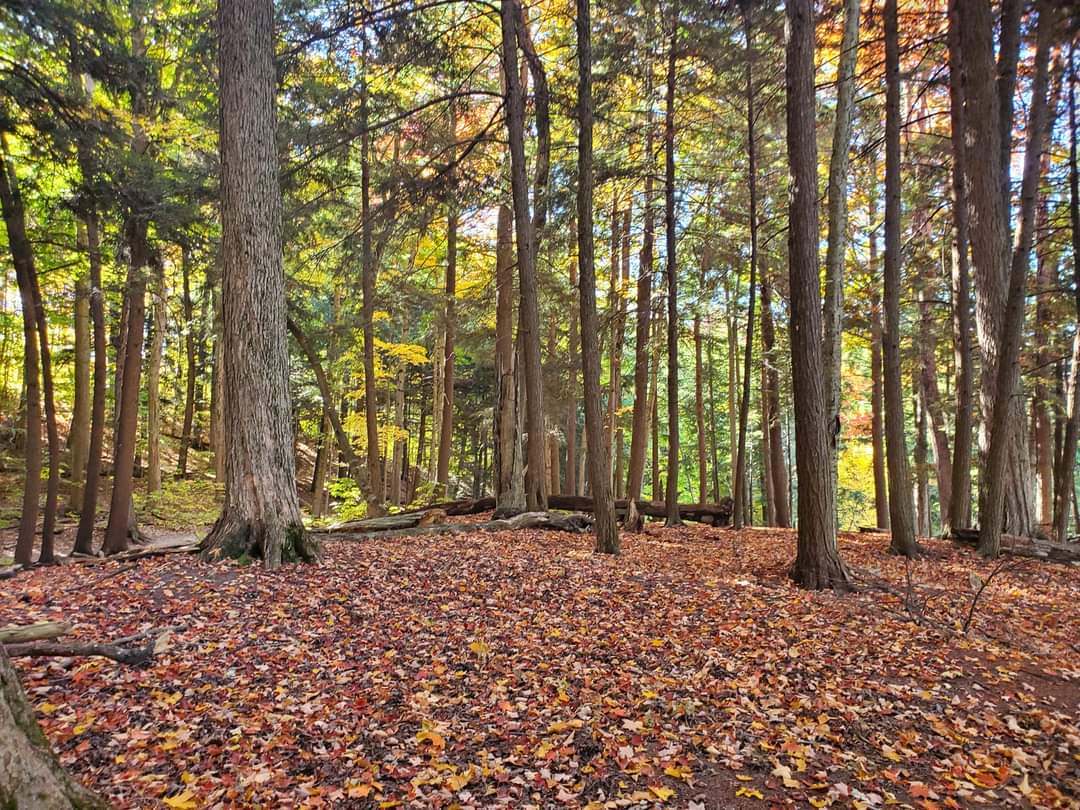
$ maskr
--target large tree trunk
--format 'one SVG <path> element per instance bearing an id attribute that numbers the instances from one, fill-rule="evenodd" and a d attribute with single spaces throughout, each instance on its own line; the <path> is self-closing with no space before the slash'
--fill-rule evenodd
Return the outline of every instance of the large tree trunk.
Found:
<path id="1" fill-rule="evenodd" d="M 1080 329 L 1073 340 L 1066 404 L 1066 421 L 1063 433 L 1055 478 L 1054 535 L 1057 542 L 1065 542 L 1068 536 L 1069 506 L 1074 499 L 1074 483 L 1078 437 L 1080 433 Z M 1073 54 L 1070 50 L 1069 105 L 1069 202 L 1073 272 L 1075 313 L 1080 324 L 1080 171 L 1077 155 L 1077 124 L 1075 91 L 1076 79 L 1076 67 Z"/>
<path id="2" fill-rule="evenodd" d="M 496 510 L 503 514 L 523 512 L 526 508 L 522 467 L 522 447 L 518 424 L 517 376 L 515 344 L 513 330 L 514 302 L 514 278 L 513 213 L 508 205 L 500 205 L 498 213 L 496 265 L 496 395 L 497 399 L 495 429 L 495 484 Z"/>
<path id="3" fill-rule="evenodd" d="M 952 160 L 952 208 L 954 228 L 954 240 L 952 254 L 952 305 L 954 340 L 956 407 L 954 426 L 951 497 L 948 513 L 943 512 L 943 534 L 949 534 L 953 529 L 967 526 L 970 521 L 971 489 L 971 464 L 973 412 L 973 363 L 969 253 L 969 218 L 967 184 L 966 130 L 962 74 L 963 65 L 956 0 L 949 0 L 948 40 L 950 71 L 950 112 Z"/>
<path id="4" fill-rule="evenodd" d="M 286 331 L 286 308 L 281 243 L 281 202 L 275 134 L 275 93 L 272 1 L 223 0 L 219 3 L 221 130 L 222 246 L 224 261 L 223 292 L 226 476 L 226 495 L 222 514 L 203 543 L 204 554 L 211 559 L 246 556 L 261 559 L 268 569 L 288 561 L 317 559 L 317 545 L 303 528 L 295 480 Z"/>
<path id="5" fill-rule="evenodd" d="M 883 301 L 885 318 L 882 339 L 884 368 L 885 424 L 891 534 L 890 551 L 911 558 L 918 553 L 915 531 L 905 435 L 905 423 L 900 351 L 901 240 L 900 91 L 897 0 L 886 0 L 884 13 L 887 93 L 886 101 L 885 238 Z"/>
<path id="6" fill-rule="evenodd" d="M 595 508 L 596 551 L 603 553 L 618 554 L 620 546 L 613 499 L 611 495 L 608 459 L 604 447 L 599 385 L 600 373 L 599 328 L 596 307 L 596 285 L 593 234 L 593 115 L 591 29 L 590 0 L 576 0 L 576 28 L 578 63 L 578 173 L 577 208 L 579 271 L 580 275 L 579 288 L 586 437 L 590 480 Z M 504 20 L 507 6 L 513 0 L 503 0 Z M 504 55 L 507 46 L 504 32 Z"/>
<path id="7" fill-rule="evenodd" d="M 224 365 L 222 346 L 224 327 L 222 321 L 221 291 L 215 283 L 212 295 L 213 311 L 213 333 L 211 401 L 210 426 L 210 445 L 213 457 L 215 480 L 219 483 L 225 483 L 224 414 L 225 406 Z"/>
<path id="8" fill-rule="evenodd" d="M 786 5 L 787 27 L 786 33 L 787 149 L 790 169 L 788 250 L 791 299 L 791 337 L 796 436 L 796 462 L 799 488 L 797 556 L 791 570 L 792 579 L 804 588 L 848 590 L 848 579 L 836 545 L 835 493 L 831 477 L 830 419 L 826 409 L 821 341 L 821 302 L 818 253 L 817 155 L 814 86 L 814 17 L 812 0 L 789 0 Z"/>
<path id="9" fill-rule="evenodd" d="M 676 254 L 677 245 L 675 199 L 675 110 L 676 70 L 679 18 L 678 0 L 672 0 L 671 25 L 667 64 L 665 125 L 665 210 L 667 309 L 667 405 L 668 427 L 666 504 L 668 509 L 665 525 L 669 527 L 682 525 L 678 505 L 679 482 L 679 379 L 678 336 L 679 324 L 678 301 L 678 268 Z"/>
<path id="10" fill-rule="evenodd" d="M 876 527 L 890 529 L 890 516 L 885 454 L 883 362 L 882 361 L 882 330 L 880 296 L 875 292 L 871 306 L 871 427 L 872 461 L 874 480 Z M 876 262 L 872 258 L 871 265 L 876 267 Z M 870 241 L 874 245 L 875 236 Z"/>
<path id="11" fill-rule="evenodd" d="M 527 434 L 526 503 L 530 511 L 546 510 L 545 447 L 542 369 L 540 351 L 538 288 L 536 273 L 533 222 L 529 214 L 529 197 L 524 139 L 524 96 L 518 72 L 517 46 L 519 38 L 517 28 L 520 12 L 518 0 L 502 0 L 501 16 L 503 72 L 506 85 L 506 118 L 511 161 L 511 181 L 514 212 L 519 279 L 519 338 L 523 360 L 526 395 L 525 409 Z"/>
<path id="12" fill-rule="evenodd" d="M 941 520 L 944 525 L 951 508 L 952 488 L 952 460 L 939 389 L 936 360 L 937 340 L 932 319 L 931 304 L 924 284 L 918 294 L 920 321 L 919 329 L 920 359 L 919 365 L 920 375 L 918 383 L 933 439 L 935 464 Z"/>
<path id="13" fill-rule="evenodd" d="M 781 415 L 779 371 L 779 357 L 775 350 L 775 332 L 772 311 L 772 286 L 764 265 L 761 289 L 763 360 L 766 366 L 765 379 L 767 383 L 762 397 L 768 401 L 768 420 L 767 428 L 770 459 L 769 467 L 772 479 L 771 488 L 774 500 L 774 518 L 776 526 L 786 528 L 791 526 L 791 510 L 788 495 L 789 483 L 781 423 Z"/>
<path id="14" fill-rule="evenodd" d="M 1002 531 L 1014 528 L 1008 524 L 1019 522 L 1024 532 L 1009 532 L 1027 535 L 1033 530 L 1027 475 L 1028 461 L 1025 438 L 1022 397 L 1015 396 L 1019 385 L 1019 355 L 1023 326 L 1027 268 L 1034 237 L 1033 228 L 1043 141 L 1046 127 L 1049 54 L 1054 25 L 1054 11 L 1046 0 L 1039 2 L 1035 68 L 1020 200 L 1019 222 L 1008 274 L 1004 310 L 994 313 L 1000 321 L 993 354 L 993 378 L 983 387 L 990 395 L 988 447 L 981 477 L 980 530 L 979 553 L 985 556 L 998 556 Z M 986 61 L 986 16 L 983 12 L 964 20 L 964 35 L 971 28 L 976 29 L 970 38 L 982 43 L 982 62 Z M 976 219 L 994 211 L 976 207 Z M 963 43 L 965 60 L 972 51 L 966 38 Z M 969 66 L 973 71 L 981 62 L 976 58 Z M 1007 466 L 1010 479 L 1016 486 L 1007 486 L 1006 475 Z M 983 375 L 989 374 L 985 361 Z M 1018 472 L 1025 477 L 1016 481 Z M 974 53 L 981 54 L 976 44 Z"/>
<path id="15" fill-rule="evenodd" d="M 1006 346 L 1001 339 L 1009 323 L 1006 317 L 1009 282 L 1009 220 L 1003 192 L 1002 131 L 1005 126 L 995 73 L 992 15 L 989 0 L 957 0 L 963 69 L 968 179 L 967 191 L 970 216 L 972 254 L 976 284 L 976 328 L 982 356 L 982 374 L 980 392 L 983 419 L 980 434 L 980 525 L 984 522 L 988 477 L 987 458 L 993 441 L 991 424 L 996 398 L 999 359 Z M 1031 535 L 1033 522 L 1028 459 L 1023 399 L 1009 397 L 1009 444 L 1002 470 L 1007 479 L 1001 500 L 1005 505 L 1005 528 L 1010 534 Z"/>
<path id="16" fill-rule="evenodd" d="M 837 76 L 837 101 L 828 177 L 827 243 L 823 313 L 823 355 L 827 411 L 836 427 L 831 467 L 835 489 L 837 477 L 837 443 L 840 429 L 840 392 L 842 360 L 843 288 L 847 218 L 847 189 L 855 91 L 855 73 L 859 44 L 860 0 L 844 0 L 844 22 Z"/>
<path id="17" fill-rule="evenodd" d="M 753 521 L 746 504 L 751 500 L 746 490 L 748 482 L 746 452 L 746 436 L 748 427 L 753 359 L 753 345 L 757 283 L 758 246 L 757 187 L 757 153 L 755 139 L 755 100 L 753 66 L 754 55 L 751 4 L 745 2 L 742 6 L 744 36 L 746 45 L 745 80 L 748 168 L 750 251 L 750 264 L 747 319 L 746 323 L 742 390 L 740 402 L 736 469 L 734 492 L 734 526 L 739 529 Z"/>
<path id="18" fill-rule="evenodd" d="M 41 466 L 41 409 L 40 362 L 35 300 L 32 281 L 35 272 L 30 246 L 25 229 L 25 220 L 12 167 L 5 157 L 0 163 L 0 199 L 19 290 L 23 324 L 24 348 L 23 360 L 25 399 L 25 480 L 20 521 L 14 556 L 15 563 L 24 566 L 31 565 L 39 510 Z"/>
<path id="19" fill-rule="evenodd" d="M 101 262 L 97 213 L 91 201 L 83 215 L 87 234 L 87 248 L 90 270 L 89 291 L 90 313 L 93 331 L 94 358 L 90 432 L 84 489 L 74 551 L 83 554 L 91 554 L 93 549 L 93 535 L 96 519 L 105 426 L 105 405 L 108 381 L 107 356 L 107 343 L 103 294 L 101 276 Z M 80 156 L 84 178 L 89 176 L 89 161 Z M 83 149 L 80 144 L 80 155 Z"/>
<path id="20" fill-rule="evenodd" d="M 41 810 L 106 810 L 109 805 L 75 781 L 62 767 L 35 719 L 34 714 L 8 657 L 0 644 L 0 806 L 7 808 L 31 808 Z"/>

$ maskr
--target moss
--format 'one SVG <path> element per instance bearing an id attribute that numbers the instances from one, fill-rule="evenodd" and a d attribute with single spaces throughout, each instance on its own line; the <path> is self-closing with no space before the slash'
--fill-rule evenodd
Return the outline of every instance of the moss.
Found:
<path id="1" fill-rule="evenodd" d="M 282 563 L 295 562 L 318 562 L 319 548 L 318 543 L 314 536 L 308 533 L 302 523 L 294 523 L 286 527 L 282 541 L 281 559 Z"/>

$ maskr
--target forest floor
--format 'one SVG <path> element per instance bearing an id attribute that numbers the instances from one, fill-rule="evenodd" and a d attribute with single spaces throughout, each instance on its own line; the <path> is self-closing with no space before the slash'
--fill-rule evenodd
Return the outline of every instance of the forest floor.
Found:
<path id="1" fill-rule="evenodd" d="M 436 807 L 501 806 L 514 807 L 1077 807 L 1080 802 L 1080 568 L 1027 560 L 1006 565 L 985 587 L 967 634 L 959 630 L 971 608 L 975 572 L 985 580 L 996 567 L 949 543 L 927 540 L 929 556 L 911 565 L 887 554 L 884 535 L 844 535 L 842 553 L 868 587 L 846 596 L 800 591 L 785 576 L 795 548 L 792 531 L 694 528 L 623 535 L 623 555 L 592 554 L 590 537 L 532 532 L 326 542 L 324 563 L 266 572 L 256 565 L 208 564 L 188 555 L 32 570 L 0 585 L 0 625 L 62 618 L 75 624 L 70 640 L 108 640 L 153 628 L 174 628 L 168 648 L 142 669 L 102 659 L 18 659 L 18 667 L 43 727 L 67 766 L 120 807 Z"/>

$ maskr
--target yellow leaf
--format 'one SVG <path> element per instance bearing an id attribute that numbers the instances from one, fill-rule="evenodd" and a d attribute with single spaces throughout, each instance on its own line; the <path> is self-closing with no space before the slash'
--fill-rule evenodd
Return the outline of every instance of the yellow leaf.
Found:
<path id="1" fill-rule="evenodd" d="M 199 801 L 196 795 L 191 791 L 186 789 L 182 792 L 162 800 L 165 805 L 173 810 L 195 810 L 199 805 Z"/>
<path id="2" fill-rule="evenodd" d="M 674 778 L 681 779 L 687 779 L 692 776 L 692 772 L 690 769 L 683 766 L 669 766 L 664 769 L 665 774 Z"/>
<path id="3" fill-rule="evenodd" d="M 821 797 L 817 798 L 810 798 L 809 800 L 812 805 L 817 808 L 823 808 L 828 806 L 832 804 L 832 799 L 828 797 Z"/>
<path id="4" fill-rule="evenodd" d="M 482 641 L 476 641 L 469 644 L 469 649 L 478 655 L 486 655 L 489 651 L 488 645 Z"/>
<path id="5" fill-rule="evenodd" d="M 58 710 L 59 706 L 56 705 L 49 702 L 44 702 L 37 707 L 38 711 L 49 716 Z"/>
<path id="6" fill-rule="evenodd" d="M 427 741 L 433 749 L 438 750 L 445 748 L 445 739 L 438 733 L 431 730 L 422 730 L 416 734 L 416 741 L 421 744 Z"/>
<path id="7" fill-rule="evenodd" d="M 743 782 L 748 782 L 753 780 L 752 776 L 745 774 L 737 774 L 736 777 L 737 780 Z"/>
<path id="8" fill-rule="evenodd" d="M 656 797 L 662 801 L 666 801 L 672 797 L 675 793 L 675 791 L 666 787 L 654 785 L 650 785 L 649 789 Z"/>
<path id="9" fill-rule="evenodd" d="M 759 790 L 751 788 L 741 787 L 736 790 L 736 797 L 743 797 L 759 799 L 764 799 L 764 795 Z"/>
<path id="10" fill-rule="evenodd" d="M 463 789 L 471 780 L 473 776 L 473 770 L 470 766 L 462 774 L 451 776 L 446 783 L 446 787 L 453 792 L 457 792 Z"/>

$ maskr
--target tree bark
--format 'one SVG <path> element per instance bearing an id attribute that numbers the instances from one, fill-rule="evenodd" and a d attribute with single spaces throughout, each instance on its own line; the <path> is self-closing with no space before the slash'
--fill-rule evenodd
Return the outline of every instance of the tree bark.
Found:
<path id="1" fill-rule="evenodd" d="M 87 250 L 90 270 L 89 289 L 90 317 L 92 322 L 94 354 L 90 433 L 84 490 L 74 552 L 91 554 L 100 482 L 105 421 L 105 405 L 108 382 L 107 345 L 97 212 L 93 201 L 88 201 L 83 215 L 87 234 Z M 84 153 L 84 146 L 80 144 L 80 161 L 85 183 L 91 176 L 91 165 Z"/>
<path id="2" fill-rule="evenodd" d="M 81 275 L 75 282 L 74 325 L 74 403 L 69 432 L 70 458 L 70 488 L 68 506 L 69 511 L 78 513 L 82 507 L 89 448 L 91 422 L 90 357 L 91 353 L 90 332 L 90 283 L 87 277 Z M 80 252 L 86 252 L 86 230 L 84 222 L 80 219 L 77 224 L 77 246 Z"/>
<path id="3" fill-rule="evenodd" d="M 837 477 L 837 447 L 840 425 L 840 392 L 842 361 L 843 287 L 847 220 L 847 189 L 855 89 L 855 73 L 859 44 L 860 0 L 844 0 L 844 22 L 837 76 L 837 101 L 828 177 L 828 212 L 823 325 L 823 356 L 828 413 L 837 427 L 831 462 L 831 473 L 835 484 Z"/>
<path id="4" fill-rule="evenodd" d="M 19 528 L 14 555 L 16 565 L 27 566 L 31 565 L 39 510 L 41 467 L 41 416 L 40 361 L 33 277 L 35 271 L 31 249 L 25 230 L 25 218 L 12 167 L 6 156 L 0 162 L 0 200 L 19 290 L 23 325 L 24 348 L 23 367 L 23 384 L 25 391 L 25 440 L 24 444 L 25 464 L 25 479 Z"/>
<path id="5" fill-rule="evenodd" d="M 797 555 L 790 575 L 803 588 L 845 590 L 849 588 L 847 573 L 841 561 L 836 542 L 835 494 L 830 475 L 831 442 L 823 370 L 818 244 L 817 159 L 814 84 L 814 17 L 812 0 L 789 0 L 786 5 L 786 62 L 787 150 L 790 169 L 788 253 L 791 297 L 792 367 L 796 429 L 796 462 L 799 486 Z"/>
<path id="6" fill-rule="evenodd" d="M 615 554 L 621 549 L 610 487 L 610 469 L 604 447 L 599 385 L 600 373 L 599 328 L 596 307 L 596 285 L 593 234 L 593 118 L 591 29 L 590 0 L 576 0 L 576 29 L 578 64 L 578 172 L 577 207 L 580 311 L 586 436 L 590 481 L 595 507 L 596 552 Z M 514 0 L 503 0 L 504 20 L 507 5 Z M 504 53 L 507 48 L 504 32 Z"/>
<path id="7" fill-rule="evenodd" d="M 383 477 L 380 462 L 377 403 L 377 381 L 375 375 L 375 343 L 374 324 L 376 271 L 372 247 L 372 223 L 370 209 L 370 133 L 368 125 L 369 94 L 367 80 L 367 39 L 365 35 L 361 84 L 361 122 L 363 129 L 361 137 L 361 207 L 362 277 L 362 313 L 365 427 L 366 435 L 366 467 L 367 489 L 369 493 L 369 511 L 381 511 L 378 504 L 382 499 L 381 484 Z"/>
<path id="8" fill-rule="evenodd" d="M 679 482 L 679 395 L 678 386 L 679 376 L 678 339 L 679 320 L 678 305 L 678 270 L 676 252 L 677 243 L 675 201 L 675 117 L 676 67 L 679 24 L 679 0 L 672 0 L 671 27 L 667 63 L 665 128 L 665 212 L 667 303 L 667 405 L 668 427 L 666 504 L 668 508 L 665 525 L 671 527 L 682 525 L 678 504 Z"/>
<path id="9" fill-rule="evenodd" d="M 1018 471 L 1026 476 L 1018 482 L 1025 495 L 1028 483 L 1026 479 L 1027 456 L 1022 427 L 1024 423 L 1022 398 L 1016 396 L 1019 384 L 1019 355 L 1023 326 L 1027 267 L 1034 238 L 1033 227 L 1042 150 L 1046 126 L 1049 52 L 1054 26 L 1054 11 L 1046 0 L 1039 0 L 1038 9 L 1037 46 L 1020 201 L 1019 222 L 1007 280 L 1007 294 L 997 341 L 990 415 L 990 436 L 981 479 L 980 530 L 979 554 L 993 558 L 1000 552 L 1002 530 L 1009 528 L 1005 520 L 1005 510 L 1009 508 L 1030 507 L 1030 503 L 1006 502 L 1006 468 L 1012 461 L 1009 453 L 1018 446 L 1025 451 L 1019 461 L 1024 466 Z M 1030 509 L 1024 516 L 1024 527 L 1032 531 Z M 1010 470 L 1014 479 L 1018 470 Z M 1016 434 L 1022 441 L 1013 441 Z"/>
<path id="10" fill-rule="evenodd" d="M 185 355 L 186 383 L 183 422 L 180 445 L 178 453 L 178 476 L 182 478 L 186 477 L 189 451 L 191 446 L 194 415 L 197 375 L 194 322 L 194 311 L 190 286 L 190 248 L 185 244 L 181 244 L 182 304 L 185 321 Z"/>
<path id="11" fill-rule="evenodd" d="M 762 398 L 768 401 L 768 420 L 767 427 L 770 462 L 769 466 L 772 478 L 771 488 L 774 499 L 774 520 L 777 527 L 787 528 L 791 526 L 791 513 L 788 495 L 789 484 L 787 466 L 785 459 L 781 420 L 779 369 L 779 357 L 775 349 L 775 332 L 772 311 L 772 288 L 767 269 L 763 266 L 761 290 L 763 362 L 766 366 L 766 386 Z"/>
<path id="12" fill-rule="evenodd" d="M 506 89 L 506 117 L 511 160 L 511 181 L 514 212 L 519 279 L 519 338 L 523 360 L 526 395 L 525 409 L 527 434 L 526 503 L 530 511 L 546 510 L 546 499 L 543 385 L 540 350 L 538 290 L 535 263 L 533 221 L 529 215 L 529 207 L 526 158 L 524 148 L 524 97 L 518 73 L 517 45 L 518 37 L 516 28 L 520 12 L 518 0 L 502 0 L 501 13 L 503 71 Z"/>
<path id="13" fill-rule="evenodd" d="M 522 512 L 526 509 L 523 481 L 521 437 L 517 429 L 519 419 L 518 414 L 516 353 L 513 330 L 514 272 L 513 213 L 508 205 L 499 206 L 497 231 L 496 280 L 496 383 L 497 399 L 495 433 L 495 473 L 496 509 L 501 515 Z"/>
<path id="14" fill-rule="evenodd" d="M 644 167 L 643 234 L 638 269 L 635 327 L 634 393 L 627 495 L 634 501 L 641 496 L 644 474 L 649 425 L 649 368 L 652 295 L 652 277 L 654 261 L 655 222 L 654 213 L 654 134 L 652 60 L 646 59 L 645 95 L 648 100 L 647 107 L 644 152 Z M 648 31 L 652 31 L 652 6 L 646 9 Z"/>
<path id="15" fill-rule="evenodd" d="M 746 437 L 748 425 L 753 361 L 753 346 L 757 284 L 758 248 L 757 183 L 757 153 L 755 139 L 755 99 L 753 66 L 754 58 L 752 8 L 750 3 L 742 3 L 743 26 L 746 47 L 745 80 L 748 169 L 750 251 L 750 266 L 742 389 L 740 404 L 734 500 L 734 528 L 742 528 L 752 522 L 752 515 L 743 503 L 750 500 L 746 491 L 748 481 L 746 451 Z"/>
<path id="16" fill-rule="evenodd" d="M 160 377 L 166 323 L 165 310 L 165 293 L 164 272 L 160 261 L 155 260 L 154 288 L 152 293 L 153 307 L 152 329 L 147 366 L 146 382 L 147 396 L 147 492 L 160 491 L 162 479 L 160 453 L 161 418 Z"/>
<path id="17" fill-rule="evenodd" d="M 453 432 L 456 314 L 457 240 L 458 218 L 455 201 L 451 200 L 448 207 L 447 220 L 447 246 L 444 297 L 444 313 L 443 374 L 443 400 L 435 405 L 441 409 L 436 481 L 445 495 L 449 485 L 449 469 Z M 451 138 L 456 141 L 456 117 L 451 111 Z"/>
<path id="18" fill-rule="evenodd" d="M 698 471 L 698 497 L 700 502 L 707 501 L 708 472 L 704 412 L 703 346 L 701 328 L 701 316 L 696 312 L 693 321 L 693 335 L 695 351 L 695 419 Z M 740 509 L 736 508 L 737 514 Z"/>
<path id="19" fill-rule="evenodd" d="M 1054 535 L 1057 542 L 1065 542 L 1068 536 L 1069 506 L 1074 499 L 1074 483 L 1078 437 L 1080 433 L 1080 329 L 1073 338 L 1066 404 L 1066 417 L 1055 479 Z M 1077 154 L 1076 75 L 1075 55 L 1071 48 L 1069 56 L 1070 70 L 1069 89 L 1069 207 L 1073 261 L 1074 300 L 1077 322 L 1080 323 L 1080 171 Z"/>
<path id="20" fill-rule="evenodd" d="M 578 390 L 578 380 L 577 371 L 579 348 L 577 301 L 571 300 L 569 307 L 568 342 L 568 398 L 566 416 L 566 493 L 572 495 L 577 494 L 578 488 L 577 470 Z M 578 284 L 577 255 L 570 261 L 570 285 L 572 299 Z M 507 220 L 507 228 L 511 226 L 511 221 Z M 571 230 L 576 232 L 576 223 Z M 512 263 L 512 253 L 508 258 Z M 511 236 L 508 229 L 507 236 Z"/>
<path id="21" fill-rule="evenodd" d="M 901 240 L 900 89 L 897 0 L 886 0 L 884 14 L 885 36 L 886 110 L 885 143 L 886 161 L 885 184 L 885 239 L 883 303 L 885 317 L 882 338 L 884 369 L 885 429 L 891 534 L 890 551 L 908 557 L 917 556 L 913 508 L 905 436 L 905 423 L 900 351 Z"/>
<path id="22" fill-rule="evenodd" d="M 871 380 L 872 387 L 871 402 L 871 425 L 872 461 L 874 480 L 876 527 L 888 530 L 891 525 L 885 455 L 884 406 L 884 394 L 882 360 L 882 330 L 880 296 L 875 293 L 871 307 Z M 876 237 L 871 236 L 871 255 L 875 252 L 873 248 Z M 875 266 L 876 262 L 872 256 L 871 265 Z"/>
<path id="23" fill-rule="evenodd" d="M 13 808 L 30 807 L 40 810 L 107 810 L 107 803 L 83 787 L 64 770 L 34 718 L 34 712 L 21 687 L 7 655 L 0 646 L 0 805 Z"/>
<path id="24" fill-rule="evenodd" d="M 223 297 L 223 347 L 225 395 L 226 492 L 223 512 L 203 544 L 203 554 L 212 559 L 246 556 L 262 560 L 267 569 L 295 560 L 315 561 L 318 544 L 304 531 L 297 494 L 291 428 L 285 294 L 281 244 L 281 197 L 277 171 L 273 13 L 271 0 L 223 0 L 219 3 L 221 131 L 220 138 L 222 203 Z"/>
<path id="25" fill-rule="evenodd" d="M 950 0 L 948 38 L 950 73 L 950 108 L 952 164 L 952 207 L 954 230 L 952 257 L 952 283 L 956 412 L 954 420 L 954 433 L 950 508 L 943 516 L 943 534 L 969 524 L 971 503 L 971 459 L 973 427 L 973 361 L 969 256 L 969 205 L 967 191 L 966 123 L 962 75 L 963 67 L 957 0 Z"/>

